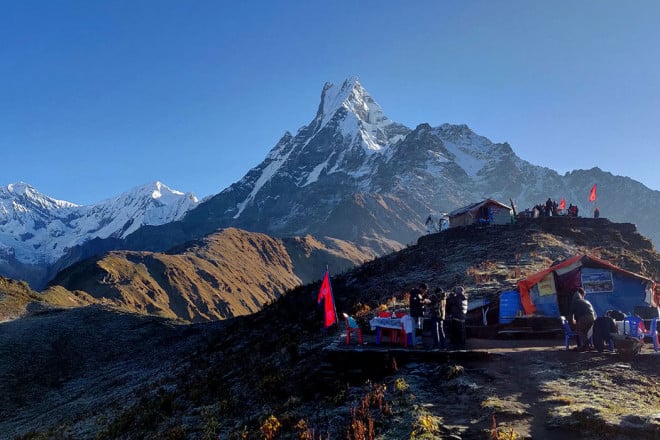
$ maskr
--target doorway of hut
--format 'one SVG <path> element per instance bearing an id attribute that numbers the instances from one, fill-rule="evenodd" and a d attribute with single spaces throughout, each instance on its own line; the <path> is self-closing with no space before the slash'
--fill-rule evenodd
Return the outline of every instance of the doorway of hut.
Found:
<path id="1" fill-rule="evenodd" d="M 562 273 L 561 269 L 554 272 L 557 295 L 557 301 L 560 315 L 565 316 L 570 319 L 568 315 L 575 291 L 581 286 L 581 278 L 580 267 L 572 270 Z"/>

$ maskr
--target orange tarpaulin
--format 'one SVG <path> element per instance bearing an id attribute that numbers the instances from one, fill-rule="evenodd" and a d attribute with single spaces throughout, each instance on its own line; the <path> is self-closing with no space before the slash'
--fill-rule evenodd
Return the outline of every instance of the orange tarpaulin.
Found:
<path id="1" fill-rule="evenodd" d="M 553 271 L 572 264 L 583 258 L 583 254 L 569 259 L 557 265 L 532 275 L 525 279 L 518 281 L 518 285 L 520 293 L 521 303 L 526 314 L 533 314 L 536 310 L 529 293 L 529 290 L 546 276 Z"/>

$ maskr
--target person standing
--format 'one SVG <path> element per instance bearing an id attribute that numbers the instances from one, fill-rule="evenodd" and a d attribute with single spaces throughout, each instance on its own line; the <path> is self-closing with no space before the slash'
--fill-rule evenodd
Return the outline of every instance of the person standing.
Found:
<path id="1" fill-rule="evenodd" d="M 425 223 L 426 229 L 426 233 L 429 234 L 433 232 L 434 222 L 431 214 L 430 213 Z"/>
<path id="2" fill-rule="evenodd" d="M 594 210 L 594 218 L 599 218 L 600 216 L 600 212 L 598 207 L 597 206 Z"/>
<path id="3" fill-rule="evenodd" d="M 410 308 L 410 315 L 413 320 L 415 328 L 414 329 L 414 339 L 413 344 L 420 344 L 422 341 L 423 324 L 424 320 L 423 311 L 423 302 L 428 289 L 427 283 L 420 283 L 418 287 L 411 289 L 409 302 Z"/>
<path id="4" fill-rule="evenodd" d="M 433 349 L 446 349 L 446 337 L 444 329 L 444 322 L 446 315 L 446 294 L 443 289 L 438 287 L 435 290 L 433 294 L 429 296 L 429 301 L 428 299 L 431 329 L 433 340 Z"/>
<path id="5" fill-rule="evenodd" d="M 464 349 L 466 344 L 466 333 L 465 322 L 467 314 L 468 304 L 468 297 L 465 288 L 461 286 L 454 287 L 454 289 L 450 303 L 451 305 L 451 335 L 453 348 L 458 349 Z"/>
<path id="6" fill-rule="evenodd" d="M 579 345 L 576 350 L 582 352 L 587 350 L 589 346 L 589 339 L 588 334 L 592 327 L 596 318 L 595 312 L 590 302 L 585 299 L 585 290 L 580 286 L 577 290 L 578 297 L 574 299 L 570 307 L 569 316 L 570 316 L 578 334 Z"/>

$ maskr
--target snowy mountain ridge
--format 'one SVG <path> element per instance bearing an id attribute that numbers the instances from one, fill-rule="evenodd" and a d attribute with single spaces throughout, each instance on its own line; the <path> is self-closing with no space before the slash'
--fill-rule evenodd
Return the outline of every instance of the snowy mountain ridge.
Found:
<path id="1" fill-rule="evenodd" d="M 137 187 L 118 196 L 92 205 L 81 206 L 68 202 L 54 199 L 43 194 L 29 184 L 21 182 L 8 185 L 0 188 L 0 261 L 14 258 L 22 263 L 37 264 L 48 264 L 54 262 L 64 255 L 67 249 L 95 238 L 123 238 L 144 225 L 158 225 L 179 219 L 188 211 L 198 205 L 198 199 L 192 194 L 173 190 L 160 182 L 154 182 Z"/>

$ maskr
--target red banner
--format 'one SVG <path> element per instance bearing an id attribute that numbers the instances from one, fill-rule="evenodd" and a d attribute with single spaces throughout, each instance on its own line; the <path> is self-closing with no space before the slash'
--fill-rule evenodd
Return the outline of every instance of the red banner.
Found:
<path id="1" fill-rule="evenodd" d="M 334 304 L 334 300 L 330 283 L 329 274 L 326 270 L 323 280 L 317 299 L 317 303 L 320 303 L 321 301 L 325 301 L 324 306 L 324 327 L 326 328 L 337 322 L 337 318 Z"/>

